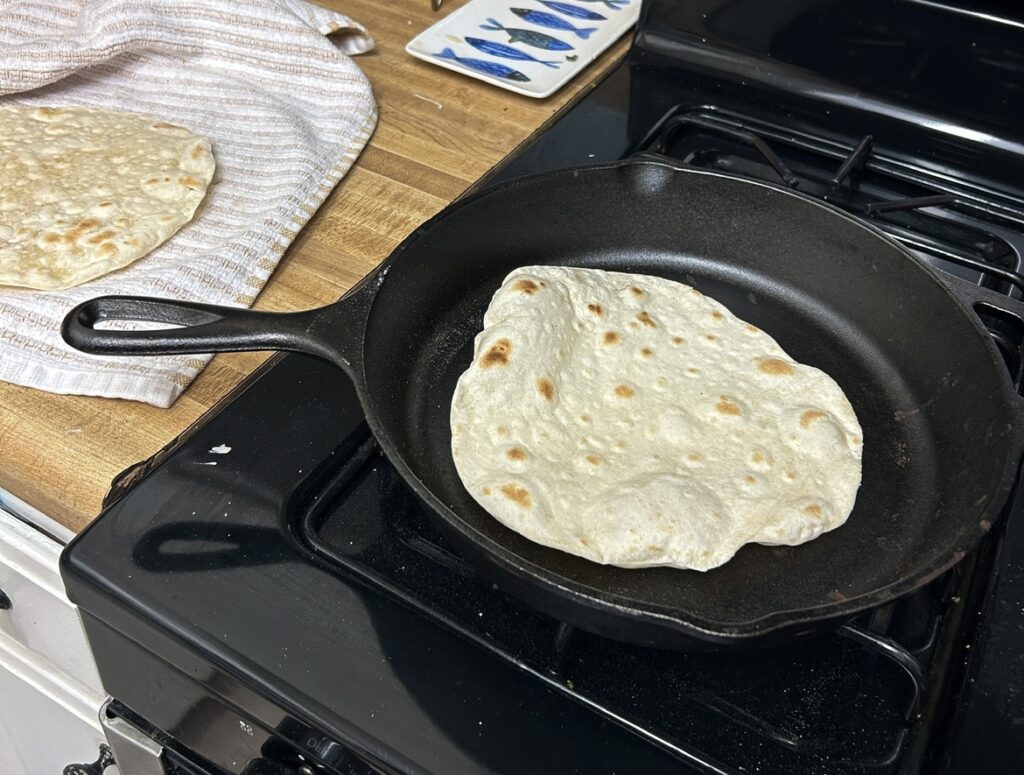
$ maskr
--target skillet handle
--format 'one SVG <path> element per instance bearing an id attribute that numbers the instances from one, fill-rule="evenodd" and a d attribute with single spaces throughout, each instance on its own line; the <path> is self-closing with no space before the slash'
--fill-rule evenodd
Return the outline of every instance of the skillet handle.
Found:
<path id="1" fill-rule="evenodd" d="M 65 317 L 61 335 L 70 346 L 87 353 L 106 355 L 157 355 L 269 350 L 290 350 L 321 356 L 347 367 L 348 358 L 341 358 L 324 333 L 324 320 L 330 308 L 292 313 L 271 313 L 174 300 L 126 296 L 108 296 L 93 299 L 78 305 Z M 110 320 L 155 322 L 181 327 L 131 331 L 95 328 L 97 323 Z"/>

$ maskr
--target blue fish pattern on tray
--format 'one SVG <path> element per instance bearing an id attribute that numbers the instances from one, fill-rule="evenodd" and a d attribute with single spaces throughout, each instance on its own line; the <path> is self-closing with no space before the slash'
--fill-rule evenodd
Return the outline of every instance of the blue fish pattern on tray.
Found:
<path id="1" fill-rule="evenodd" d="M 487 18 L 487 24 L 480 25 L 481 29 L 492 31 L 503 31 L 508 34 L 510 43 L 523 43 L 531 47 L 551 51 L 567 51 L 575 49 L 572 45 L 547 34 L 521 28 L 508 28 L 491 18 Z"/>
<path id="2" fill-rule="evenodd" d="M 630 0 L 577 0 L 580 2 L 602 3 L 612 10 L 620 10 L 625 6 L 630 4 Z"/>
<path id="3" fill-rule="evenodd" d="M 561 61 L 541 60 L 528 53 L 498 42 L 467 36 L 465 42 L 484 53 L 507 59 L 539 63 L 552 68 L 560 67 Z"/>
<path id="4" fill-rule="evenodd" d="M 438 58 L 452 61 L 481 73 L 496 77 L 519 82 L 530 82 L 530 77 L 506 65 L 488 60 L 463 57 L 457 55 L 450 47 L 446 47 L 439 53 L 432 55 Z"/>
<path id="5" fill-rule="evenodd" d="M 537 0 L 550 9 L 563 15 L 582 20 L 597 21 L 602 21 L 608 19 L 603 15 L 568 3 L 558 2 L 551 0 Z"/>
<path id="6" fill-rule="evenodd" d="M 511 12 L 528 22 L 543 27 L 573 32 L 582 39 L 589 39 L 590 35 L 597 31 L 597 27 L 585 28 L 578 28 L 561 18 L 545 12 L 535 10 L 519 8 L 510 8 Z"/>

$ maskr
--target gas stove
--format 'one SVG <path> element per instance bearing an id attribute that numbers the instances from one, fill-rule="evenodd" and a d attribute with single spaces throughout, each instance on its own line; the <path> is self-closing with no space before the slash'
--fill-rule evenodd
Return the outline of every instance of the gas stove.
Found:
<path id="1" fill-rule="evenodd" d="M 1016 488 L 1003 519 L 977 551 L 927 587 L 822 634 L 772 649 L 700 653 L 668 652 L 607 640 L 534 612 L 479 575 L 437 533 L 420 504 L 378 450 L 345 375 L 314 358 L 287 354 L 273 359 L 180 439 L 117 482 L 104 512 L 65 552 L 62 566 L 70 597 L 79 605 L 111 703 L 107 711 L 159 746 L 163 771 L 192 773 L 735 772 L 787 773 L 1004 772 L 1024 759 L 1024 488 Z M 1024 96 L 1024 24 L 978 4 L 953 6 L 927 0 L 769 3 L 646 2 L 631 51 L 616 69 L 478 185 L 537 171 L 649 156 L 787 185 L 866 219 L 938 269 L 989 328 L 1019 386 L 1024 338 L 1024 132 L 1014 111 Z"/>

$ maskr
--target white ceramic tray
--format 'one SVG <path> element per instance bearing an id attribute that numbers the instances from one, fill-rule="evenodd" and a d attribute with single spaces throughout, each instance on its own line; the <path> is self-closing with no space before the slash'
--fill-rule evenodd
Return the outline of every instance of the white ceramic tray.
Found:
<path id="1" fill-rule="evenodd" d="M 589 64 L 633 25 L 639 14 L 641 0 L 473 0 L 423 32 L 407 44 L 406 51 L 415 57 L 530 97 L 543 98 L 551 95 Z"/>

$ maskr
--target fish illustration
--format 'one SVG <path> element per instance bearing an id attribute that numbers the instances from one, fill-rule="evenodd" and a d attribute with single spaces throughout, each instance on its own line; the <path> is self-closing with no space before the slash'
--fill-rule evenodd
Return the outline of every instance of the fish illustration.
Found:
<path id="1" fill-rule="evenodd" d="M 542 4 L 555 11 L 563 15 L 583 20 L 598 21 L 606 20 L 607 17 L 595 12 L 568 3 L 558 2 L 551 0 L 537 0 Z"/>
<path id="2" fill-rule="evenodd" d="M 535 62 L 554 68 L 560 67 L 561 62 L 541 60 L 527 53 L 504 44 L 483 39 L 467 36 L 464 41 L 483 53 L 507 59 Z"/>
<path id="3" fill-rule="evenodd" d="M 459 57 L 450 47 L 446 47 L 439 53 L 432 55 L 441 59 L 450 60 L 477 71 L 491 76 L 519 82 L 528 82 L 532 80 L 526 75 L 510 67 L 500 63 L 482 59 Z"/>
<path id="4" fill-rule="evenodd" d="M 505 31 L 509 36 L 509 43 L 516 43 L 520 42 L 535 48 L 553 51 L 565 51 L 575 49 L 572 45 L 547 34 L 526 29 L 518 28 L 507 28 L 492 18 L 487 18 L 487 24 L 480 25 L 480 29 Z"/>
<path id="5" fill-rule="evenodd" d="M 596 2 L 603 3 L 612 10 L 620 10 L 625 6 L 630 4 L 630 0 L 578 0 L 581 2 Z"/>
<path id="6" fill-rule="evenodd" d="M 562 19 L 549 13 L 529 9 L 511 8 L 511 12 L 528 22 L 539 26 L 573 32 L 584 40 L 589 39 L 590 35 L 598 28 L 578 28 Z"/>

